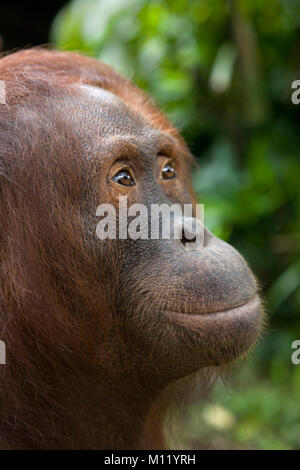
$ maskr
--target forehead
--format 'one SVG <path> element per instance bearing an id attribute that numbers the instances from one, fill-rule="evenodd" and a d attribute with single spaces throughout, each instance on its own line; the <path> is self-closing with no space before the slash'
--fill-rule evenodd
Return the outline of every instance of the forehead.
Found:
<path id="1" fill-rule="evenodd" d="M 150 154 L 159 153 L 173 154 L 178 152 L 179 146 L 176 139 L 167 133 L 155 128 L 138 112 L 121 98 L 113 93 L 102 88 L 86 84 L 75 84 L 73 93 L 68 95 L 58 105 L 58 111 L 72 128 L 76 128 L 76 132 L 85 148 L 89 151 L 101 152 L 102 159 L 108 157 L 111 153 L 118 154 L 137 154 L 142 158 L 147 158 Z"/>
<path id="2" fill-rule="evenodd" d="M 113 93 L 102 88 L 86 84 L 78 84 L 76 87 L 76 93 L 72 100 L 72 103 L 65 103 L 67 107 L 71 105 L 70 114 L 80 124 L 82 129 L 92 131 L 94 135 L 102 138 L 119 135 L 122 136 L 131 135 L 140 136 L 152 134 L 154 130 L 146 120 L 122 99 Z"/>

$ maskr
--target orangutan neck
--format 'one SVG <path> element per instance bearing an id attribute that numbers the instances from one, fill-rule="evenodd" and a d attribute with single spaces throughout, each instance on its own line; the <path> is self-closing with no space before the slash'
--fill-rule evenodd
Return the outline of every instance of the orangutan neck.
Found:
<path id="1" fill-rule="evenodd" d="M 116 378 L 116 382 L 110 377 L 95 378 L 83 373 L 81 381 L 66 369 L 60 377 L 46 377 L 43 383 L 37 381 L 34 387 L 32 382 L 24 383 L 23 392 L 23 403 L 13 404 L 7 412 L 7 421 L 0 424 L 0 447 L 12 449 L 130 449 L 148 448 L 149 441 L 145 442 L 144 429 L 152 399 L 135 381 L 133 377 L 127 377 L 126 383 L 120 383 L 121 378 Z"/>

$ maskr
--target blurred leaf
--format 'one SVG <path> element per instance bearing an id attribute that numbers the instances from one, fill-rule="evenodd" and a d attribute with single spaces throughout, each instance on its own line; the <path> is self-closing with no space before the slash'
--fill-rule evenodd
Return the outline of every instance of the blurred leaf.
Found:
<path id="1" fill-rule="evenodd" d="M 277 309 L 296 289 L 300 287 L 300 262 L 290 266 L 287 270 L 283 272 L 273 285 L 271 287 L 268 293 L 269 301 L 273 309 Z"/>

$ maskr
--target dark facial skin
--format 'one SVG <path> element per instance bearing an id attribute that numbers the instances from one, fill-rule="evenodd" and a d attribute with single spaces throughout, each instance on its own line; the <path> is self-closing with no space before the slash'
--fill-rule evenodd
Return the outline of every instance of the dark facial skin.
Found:
<path id="1" fill-rule="evenodd" d="M 204 248 L 199 251 L 187 251 L 182 240 L 124 240 L 110 241 L 94 239 L 100 259 L 104 259 L 106 250 L 114 250 L 119 271 L 118 279 L 111 279 L 109 295 L 113 300 L 113 308 L 123 335 L 140 359 L 141 370 L 151 371 L 163 383 L 192 373 L 205 366 L 218 365 L 230 362 L 247 350 L 255 340 L 261 327 L 261 308 L 255 279 L 246 263 L 235 249 L 205 230 Z M 77 87 L 78 96 L 67 104 L 69 118 L 80 130 L 80 137 L 87 145 L 88 151 L 86 157 L 91 177 L 89 184 L 95 188 L 95 204 L 106 202 L 114 204 L 117 210 L 119 196 L 128 196 L 128 204 L 143 203 L 150 209 L 151 204 L 193 203 L 187 168 L 176 139 L 166 133 L 153 128 L 121 99 L 111 93 L 89 85 Z M 161 178 L 168 163 L 175 170 L 175 177 L 168 179 Z M 95 237 L 95 219 L 91 218 L 90 235 Z M 97 136 L 91 143 L 89 135 Z M 104 275 L 107 283 L 108 265 Z M 91 213 L 96 213 L 96 207 L 91 207 Z M 126 177 L 133 185 L 126 185 Z"/>

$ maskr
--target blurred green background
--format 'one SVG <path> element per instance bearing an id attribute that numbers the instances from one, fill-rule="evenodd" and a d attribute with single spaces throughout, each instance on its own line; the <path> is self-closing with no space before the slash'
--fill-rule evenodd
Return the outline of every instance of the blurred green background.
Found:
<path id="1" fill-rule="evenodd" d="M 76 50 L 98 58 L 113 66 L 151 94 L 181 132 L 200 165 L 193 177 L 199 201 L 205 204 L 206 225 L 217 235 L 233 244 L 247 259 L 260 281 L 269 318 L 269 325 L 258 347 L 248 357 L 246 366 L 238 365 L 226 385 L 218 384 L 208 402 L 191 404 L 186 417 L 176 432 L 181 448 L 223 448 L 300 449 L 300 366 L 291 364 L 292 342 L 300 337 L 300 133 L 299 125 L 300 107 L 291 103 L 291 82 L 300 78 L 300 0 L 246 0 L 240 1 L 210 0 L 73 0 L 60 10 L 53 21 L 49 41 L 64 50 Z"/>

